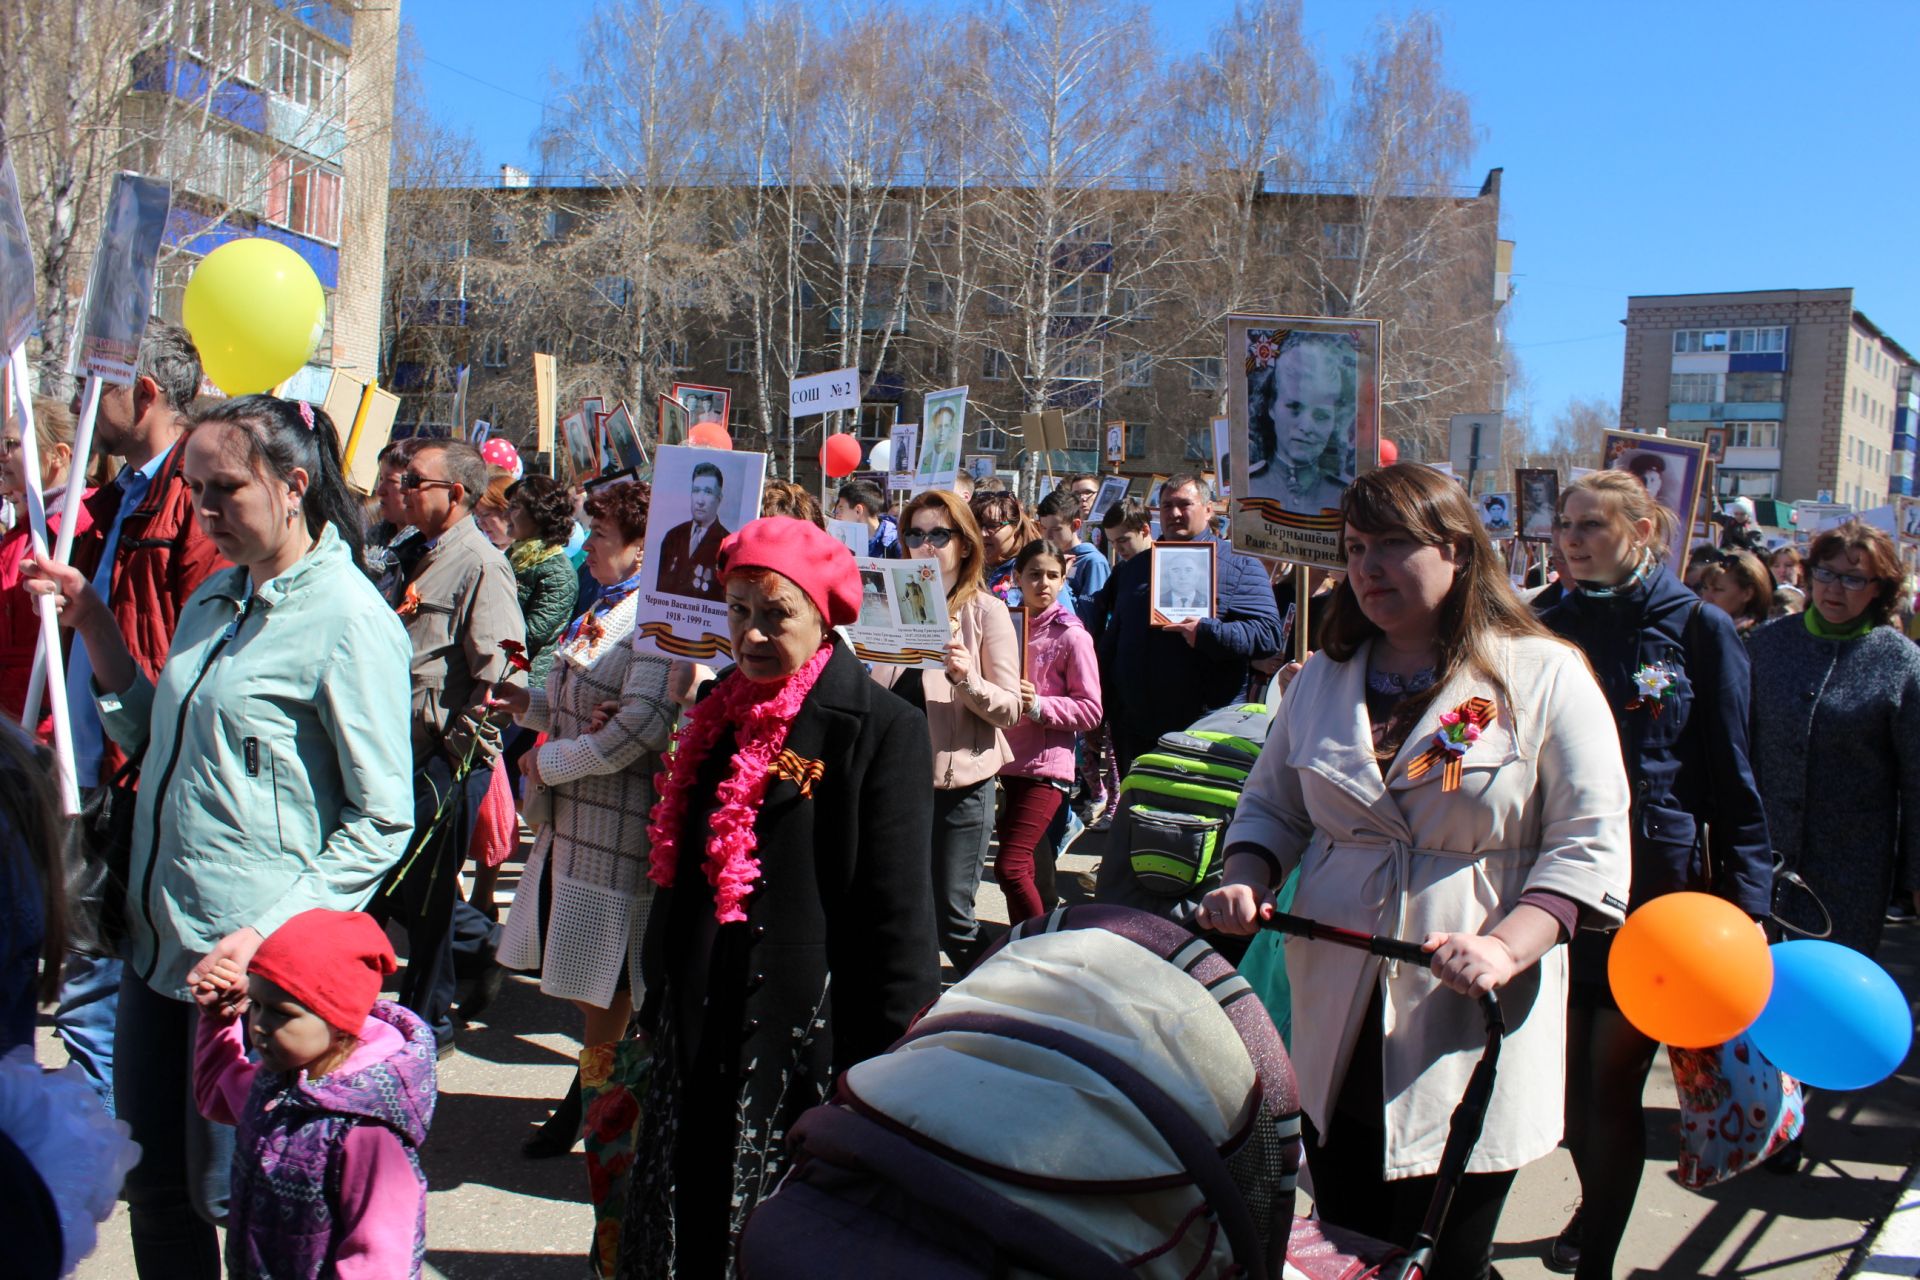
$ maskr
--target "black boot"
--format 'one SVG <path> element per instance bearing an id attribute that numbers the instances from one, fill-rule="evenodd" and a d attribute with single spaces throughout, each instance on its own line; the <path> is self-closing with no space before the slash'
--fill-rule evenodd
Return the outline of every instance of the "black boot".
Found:
<path id="1" fill-rule="evenodd" d="M 533 1136 L 526 1140 L 522 1147 L 523 1155 L 531 1159 L 542 1159 L 563 1156 L 569 1153 L 580 1134 L 583 1112 L 581 1079 L 577 1069 L 567 1093 L 548 1119 Z"/>

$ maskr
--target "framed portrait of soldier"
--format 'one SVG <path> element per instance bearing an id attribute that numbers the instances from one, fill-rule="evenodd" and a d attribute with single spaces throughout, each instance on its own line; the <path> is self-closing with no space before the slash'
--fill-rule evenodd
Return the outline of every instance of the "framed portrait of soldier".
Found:
<path id="1" fill-rule="evenodd" d="M 1559 477 L 1556 470 L 1545 468 L 1522 468 L 1515 471 L 1516 508 L 1514 514 L 1519 538 L 1525 541 L 1548 542 L 1553 541 L 1557 520 Z"/>
<path id="2" fill-rule="evenodd" d="M 963 386 L 928 393 L 924 396 L 919 456 L 912 486 L 915 492 L 933 489 L 951 489 L 956 482 L 960 466 L 966 418 L 968 388 Z"/>
<path id="3" fill-rule="evenodd" d="M 965 469 L 977 486 L 994 475 L 997 468 L 997 458 L 991 454 L 971 454 L 966 456 L 966 464 Z"/>
<path id="4" fill-rule="evenodd" d="M 671 388 L 671 396 L 688 410 L 689 429 L 704 423 L 715 422 L 725 426 L 730 420 L 731 392 L 728 388 L 698 384 L 675 382 Z"/>
<path id="5" fill-rule="evenodd" d="M 604 430 L 610 456 L 603 460 L 624 469 L 641 470 L 647 467 L 648 460 L 645 449 L 627 406 L 622 401 L 611 414 L 605 415 Z"/>
<path id="6" fill-rule="evenodd" d="M 1107 476 L 1102 478 L 1088 517 L 1088 524 L 1093 527 L 1100 527 L 1101 521 L 1112 506 L 1125 498 L 1132 481 L 1125 476 Z"/>
<path id="7" fill-rule="evenodd" d="M 170 207 L 171 191 L 167 183 L 128 172 L 117 173 L 108 200 L 100 241 L 89 274 L 70 373 L 98 378 L 124 386 L 133 383 L 139 348 L 152 309 L 157 258 Z"/>
<path id="8" fill-rule="evenodd" d="M 656 443 L 660 445 L 682 445 L 686 443 L 691 424 L 691 419 L 686 406 L 671 396 L 663 394 L 657 397 Z"/>
<path id="9" fill-rule="evenodd" d="M 635 648 L 665 657 L 704 660 L 731 653 L 724 590 L 719 575 L 719 550 L 726 537 L 760 514 L 767 455 L 683 446 L 663 446 L 656 452 L 636 620 Z"/>
<path id="10" fill-rule="evenodd" d="M 1126 424 L 1124 420 L 1105 423 L 1105 458 L 1108 464 L 1118 466 L 1125 462 L 1125 444 Z"/>
<path id="11" fill-rule="evenodd" d="M 1717 465 L 1724 461 L 1725 451 L 1729 441 L 1730 430 L 1726 425 L 1713 425 L 1703 428 L 1703 439 L 1707 446 L 1707 457 L 1710 462 Z"/>
<path id="12" fill-rule="evenodd" d="M 1230 527 L 1234 548 L 1250 554 L 1336 569 L 1344 565 L 1339 508 L 1346 489 L 1357 474 L 1374 466 L 1379 446 L 1380 322 L 1368 319 L 1235 315 L 1226 321 L 1226 361 L 1233 486 Z"/>
<path id="13" fill-rule="evenodd" d="M 1157 627 L 1165 627 L 1213 615 L 1216 587 L 1215 542 L 1204 540 L 1189 543 L 1155 542 L 1150 551 L 1150 624 Z"/>
<path id="14" fill-rule="evenodd" d="M 912 489 L 915 472 L 920 431 L 918 423 L 896 424 L 891 429 L 890 438 L 892 445 L 890 473 L 887 480 L 887 487 L 891 489 Z"/>
<path id="15" fill-rule="evenodd" d="M 1899 540 L 1911 546 L 1920 545 L 1920 497 L 1904 495 L 1894 495 L 1896 525 Z"/>
<path id="16" fill-rule="evenodd" d="M 1683 574 L 1692 526 L 1707 463 L 1708 446 L 1703 442 L 1614 430 L 1603 433 L 1603 469 L 1625 471 L 1639 481 L 1649 494 L 1672 513 L 1674 531 L 1668 563 Z"/>
<path id="17" fill-rule="evenodd" d="M 599 473 L 600 465 L 595 433 L 586 414 L 577 412 L 561 420 L 561 436 L 569 466 L 569 474 L 573 483 L 582 484 Z"/>
<path id="18" fill-rule="evenodd" d="M 1513 492 L 1494 492 L 1481 495 L 1476 501 L 1481 522 L 1489 537 L 1497 541 L 1512 538 L 1515 532 L 1514 515 L 1515 500 Z"/>

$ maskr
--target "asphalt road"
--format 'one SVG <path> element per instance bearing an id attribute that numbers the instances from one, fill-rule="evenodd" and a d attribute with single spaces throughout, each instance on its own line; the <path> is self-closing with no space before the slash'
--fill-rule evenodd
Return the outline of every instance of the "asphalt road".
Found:
<path id="1" fill-rule="evenodd" d="M 518 1148 L 569 1082 L 580 1027 L 572 1007 L 541 995 L 531 979 L 512 978 L 486 1022 L 470 1027 L 441 1069 L 439 1110 L 422 1159 L 430 1180 L 428 1275 L 456 1280 L 574 1280 L 587 1274 L 584 1258 L 592 1227 L 582 1156 L 528 1162 Z M 1672 1181 L 1675 1102 L 1670 1076 L 1658 1060 L 1647 1092 L 1652 1138 L 1634 1223 L 1621 1253 L 1622 1275 L 1755 1277 L 1819 1280 L 1846 1274 L 1857 1249 L 1891 1208 L 1920 1149 L 1920 1054 L 1892 1079 L 1864 1093 L 1814 1095 L 1806 1143 L 1812 1166 L 1789 1178 L 1757 1170 L 1704 1193 L 1687 1192 Z M 1495 1257 L 1504 1280 L 1536 1280 L 1551 1275 L 1538 1260 L 1575 1199 L 1570 1162 L 1562 1150 L 1521 1173 L 1502 1222 Z M 82 1280 L 115 1280 L 134 1276 L 124 1210 L 103 1225 L 100 1248 L 76 1272 Z M 1920 995 L 1920 928 L 1892 927 L 1881 958 L 1911 997 Z M 1061 859 L 1061 890 L 1070 900 L 1089 891 L 1096 857 L 1091 835 Z M 1005 921 L 1003 900 L 989 879 L 979 895 L 982 919 Z M 42 1029 L 42 1062 L 64 1061 L 56 1040 Z M 500 890 L 511 894 L 514 866 L 508 867 Z"/>

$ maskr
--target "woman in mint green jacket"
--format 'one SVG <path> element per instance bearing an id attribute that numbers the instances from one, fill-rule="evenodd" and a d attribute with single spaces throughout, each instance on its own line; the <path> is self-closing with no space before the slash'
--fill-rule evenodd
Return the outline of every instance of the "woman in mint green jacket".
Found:
<path id="1" fill-rule="evenodd" d="M 208 976 L 217 959 L 245 966 L 266 935 L 304 909 L 363 907 L 406 847 L 412 824 L 409 646 L 403 626 L 361 569 L 357 504 L 344 484 L 333 423 L 309 406 L 260 394 L 225 402 L 202 414 L 181 447 L 196 518 L 232 568 L 216 571 L 187 601 L 157 685 L 140 674 L 92 586 L 70 568 L 34 562 L 26 576 L 29 589 L 54 596 L 89 650 L 103 725 L 131 756 L 142 754 L 127 898 L 129 933 L 117 1035 L 119 1071 L 116 1100 L 144 1154 L 126 1185 L 136 1260 L 141 1276 L 218 1277 L 220 1264 L 213 1223 L 223 1216 L 232 1130 L 193 1120 L 188 1066 L 199 998 L 239 1001 L 246 984 L 219 990 Z"/>

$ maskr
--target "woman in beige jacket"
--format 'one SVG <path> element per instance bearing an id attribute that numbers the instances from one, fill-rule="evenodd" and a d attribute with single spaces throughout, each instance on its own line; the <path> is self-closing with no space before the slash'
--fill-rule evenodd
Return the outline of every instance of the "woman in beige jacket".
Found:
<path id="1" fill-rule="evenodd" d="M 1013 756 L 1002 731 L 1016 723 L 1021 713 L 1019 644 L 1006 606 L 983 588 L 986 549 L 980 529 L 968 506 L 951 492 L 929 491 L 917 495 L 901 512 L 902 540 L 910 557 L 937 561 L 942 575 L 952 635 L 943 671 L 922 671 L 876 666 L 875 679 L 912 700 L 911 683 L 918 677 L 934 753 L 933 887 L 940 944 L 957 973 L 965 973 L 979 947 L 974 904 L 994 826 L 997 773 Z"/>
<path id="2" fill-rule="evenodd" d="M 1509 1031 L 1490 1111 L 1438 1246 L 1433 1275 L 1474 1278 L 1488 1274 L 1492 1237 L 1515 1171 L 1554 1148 L 1562 1129 L 1568 978 L 1563 943 L 1576 928 L 1617 926 L 1629 892 L 1628 790 L 1611 714 L 1579 651 L 1548 635 L 1512 593 L 1503 568 L 1461 487 L 1436 471 L 1408 463 L 1375 471 L 1353 483 L 1343 505 L 1348 576 L 1338 589 L 1324 649 L 1289 688 L 1229 835 L 1225 883 L 1202 901 L 1202 924 L 1248 934 L 1271 909 L 1271 889 L 1298 865 L 1297 913 L 1339 926 L 1425 942 L 1432 966 L 1419 970 L 1318 941 L 1288 941 L 1294 1043 L 1318 1212 L 1329 1222 L 1405 1245 L 1421 1225 L 1453 1111 L 1483 1045 L 1479 1012 L 1465 994 L 1498 991 Z"/>

